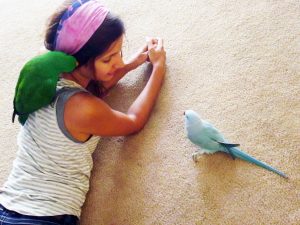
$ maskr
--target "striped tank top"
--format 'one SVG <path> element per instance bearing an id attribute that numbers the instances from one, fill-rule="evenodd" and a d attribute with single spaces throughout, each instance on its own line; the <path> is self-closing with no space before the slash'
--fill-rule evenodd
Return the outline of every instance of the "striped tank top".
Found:
<path id="1" fill-rule="evenodd" d="M 81 208 L 85 200 L 86 194 L 89 188 L 89 181 L 91 170 L 93 165 L 92 154 L 100 138 L 92 135 L 86 142 L 80 142 L 74 139 L 65 128 L 63 118 L 64 106 L 69 97 L 76 93 L 86 90 L 76 83 L 72 81 L 61 78 L 58 82 L 57 93 L 60 93 L 51 104 L 33 113 L 31 113 L 24 126 L 22 126 L 17 138 L 18 148 L 16 158 L 13 163 L 13 167 L 11 172 L 0 193 L 0 203 L 6 208 L 22 214 L 37 216 L 74 215 L 79 217 L 81 212 Z"/>

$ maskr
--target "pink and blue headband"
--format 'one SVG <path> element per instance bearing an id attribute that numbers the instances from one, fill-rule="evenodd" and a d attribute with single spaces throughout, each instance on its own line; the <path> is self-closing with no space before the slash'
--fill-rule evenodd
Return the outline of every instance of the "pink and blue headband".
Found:
<path id="1" fill-rule="evenodd" d="M 108 14 L 109 10 L 96 0 L 78 0 L 73 3 L 63 15 L 59 24 L 55 40 L 55 50 L 64 52 L 70 55 L 74 55 L 84 46 L 94 33 L 101 25 Z"/>

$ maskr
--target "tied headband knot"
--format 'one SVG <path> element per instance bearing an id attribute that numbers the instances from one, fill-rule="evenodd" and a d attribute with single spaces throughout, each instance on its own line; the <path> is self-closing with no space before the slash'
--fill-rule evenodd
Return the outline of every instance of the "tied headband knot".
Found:
<path id="1" fill-rule="evenodd" d="M 84 46 L 94 33 L 101 25 L 105 19 L 109 11 L 106 7 L 102 5 L 99 1 L 95 0 L 76 0 L 66 11 L 63 15 L 58 26 L 55 41 L 55 50 L 64 52 L 70 55 L 74 55 Z"/>

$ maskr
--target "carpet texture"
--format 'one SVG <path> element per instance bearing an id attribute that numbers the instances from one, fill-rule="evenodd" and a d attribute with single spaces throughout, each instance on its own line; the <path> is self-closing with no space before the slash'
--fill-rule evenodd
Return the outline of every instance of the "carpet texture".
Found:
<path id="1" fill-rule="evenodd" d="M 122 18 L 126 25 L 126 39 L 124 45 L 124 54 L 126 59 L 143 44 L 145 36 L 159 36 L 164 38 L 167 55 L 168 70 L 162 91 L 149 122 L 139 134 L 126 137 L 102 138 L 95 152 L 90 191 L 83 209 L 82 225 L 143 225 L 201 225 L 207 225 L 300 224 L 300 67 L 300 1 L 288 0 L 199 1 L 195 0 L 137 1 L 106 0 L 106 5 Z M 0 103 L 1 107 L 0 148 L 1 158 L 0 184 L 4 182 L 11 168 L 16 152 L 16 136 L 20 125 L 11 123 L 13 93 L 19 70 L 25 62 L 35 55 L 43 42 L 43 30 L 46 19 L 61 1 L 55 0 L 13 0 L 7 1 L 1 0 L 0 17 L 2 22 L 0 27 L 1 65 Z M 291 179 L 286 180 L 266 170 L 239 160 L 234 161 L 226 154 L 203 155 L 198 163 L 194 163 L 191 156 L 198 148 L 186 138 L 183 121 L 183 112 L 187 109 L 194 109 L 221 130 L 230 141 L 241 144 L 243 150 L 285 172 Z M 150 69 L 146 65 L 131 73 L 112 90 L 106 101 L 114 108 L 125 112 L 144 86 Z"/>

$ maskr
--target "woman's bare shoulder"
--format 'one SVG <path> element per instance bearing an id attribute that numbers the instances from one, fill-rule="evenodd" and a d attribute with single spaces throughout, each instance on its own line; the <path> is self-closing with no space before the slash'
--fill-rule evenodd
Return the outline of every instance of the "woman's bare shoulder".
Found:
<path id="1" fill-rule="evenodd" d="M 130 114 L 124 113 L 114 110 L 107 104 L 103 100 L 88 93 L 82 93 L 80 92 L 71 97 L 68 101 L 65 106 L 64 119 L 66 127 L 71 133 L 79 135 L 87 135 L 110 136 L 118 136 L 127 135 L 138 131 L 140 129 L 137 125 L 135 116 Z"/>

